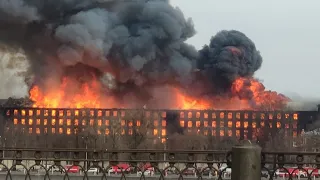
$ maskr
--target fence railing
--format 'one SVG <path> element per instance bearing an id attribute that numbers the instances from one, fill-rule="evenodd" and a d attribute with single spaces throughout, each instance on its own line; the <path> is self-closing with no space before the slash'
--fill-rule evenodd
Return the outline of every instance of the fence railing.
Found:
<path id="1" fill-rule="evenodd" d="M 133 149 L 129 150 L 65 149 L 39 149 L 25 148 L 21 149 L 17 148 L 0 148 L 0 179 L 20 180 L 21 179 L 51 179 L 49 180 L 64 179 L 72 180 L 79 179 L 127 179 L 210 179 L 225 180 L 223 179 L 240 180 L 277 179 L 291 179 L 302 178 L 310 180 L 319 178 L 320 158 L 320 153 L 280 152 L 261 152 L 261 148 L 252 144 L 248 141 L 245 142 L 233 147 L 231 151 L 195 150 L 147 150 Z"/>

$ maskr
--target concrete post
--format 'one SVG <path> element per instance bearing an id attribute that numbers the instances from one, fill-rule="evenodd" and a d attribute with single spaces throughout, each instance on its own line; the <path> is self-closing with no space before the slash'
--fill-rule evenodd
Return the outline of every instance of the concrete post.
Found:
<path id="1" fill-rule="evenodd" d="M 232 167 L 231 180 L 260 180 L 261 178 L 261 149 L 258 145 L 253 145 L 250 141 L 244 140 L 246 141 L 242 141 L 239 145 L 233 147 L 232 150 Z"/>

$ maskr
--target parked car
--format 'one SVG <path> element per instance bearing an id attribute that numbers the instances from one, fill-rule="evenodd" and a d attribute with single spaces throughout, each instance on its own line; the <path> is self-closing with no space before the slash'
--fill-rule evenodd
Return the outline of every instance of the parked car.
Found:
<path id="1" fill-rule="evenodd" d="M 127 164 L 119 164 L 116 166 L 111 166 L 113 167 L 109 169 L 108 172 L 110 174 L 114 173 L 117 174 L 121 173 L 122 171 L 126 171 L 123 173 L 129 173 L 131 169 L 129 167 L 131 166 Z"/>
<path id="2" fill-rule="evenodd" d="M 209 169 L 201 170 L 203 169 L 199 170 L 199 172 L 202 172 L 202 176 L 215 176 L 214 170 Z"/>
<path id="3" fill-rule="evenodd" d="M 170 168 L 166 169 L 164 176 L 165 175 L 174 175 L 172 174 L 176 175 L 179 175 L 179 171 L 175 168 Z"/>
<path id="4" fill-rule="evenodd" d="M 311 177 L 319 178 L 320 177 L 319 172 L 320 170 L 317 169 L 312 167 L 304 167 L 305 170 L 310 174 L 311 174 Z"/>
<path id="5" fill-rule="evenodd" d="M 98 174 L 99 173 L 99 169 L 97 168 L 91 168 L 86 172 L 89 173 Z"/>
<path id="6" fill-rule="evenodd" d="M 152 170 L 150 170 L 148 169 L 144 171 L 144 175 L 146 176 L 150 176 L 154 175 L 154 171 Z M 140 172 L 139 170 L 137 173 L 138 176 L 141 176 L 142 174 L 141 170 Z"/>
<path id="7" fill-rule="evenodd" d="M 280 169 L 277 170 L 275 174 L 277 178 L 278 177 L 289 177 L 291 173 L 292 175 L 292 177 L 298 177 L 303 178 L 307 177 L 307 173 L 304 171 L 300 170 L 295 167 L 289 167 L 285 169 L 284 168 Z"/>
<path id="8" fill-rule="evenodd" d="M 62 171 L 62 169 L 60 170 L 61 169 L 57 166 L 53 165 L 46 165 L 46 167 L 45 165 L 46 169 L 50 171 L 51 172 L 58 172 Z M 51 170 L 49 170 L 49 169 L 50 169 Z"/>
<path id="9" fill-rule="evenodd" d="M 154 167 L 152 167 L 149 163 L 144 165 L 142 170 L 144 171 L 144 175 L 154 175 L 155 171 Z"/>
<path id="10" fill-rule="evenodd" d="M 190 168 L 186 169 L 183 173 L 183 175 L 187 175 L 185 176 L 191 175 L 195 175 L 196 172 L 194 168 Z"/>
<path id="11" fill-rule="evenodd" d="M 223 177 L 231 177 L 232 169 L 225 166 L 223 166 L 219 168 L 219 171 L 223 171 L 222 174 Z"/>
<path id="12" fill-rule="evenodd" d="M 77 166 L 69 165 L 67 165 L 64 167 L 68 173 L 78 173 L 80 170 L 81 169 Z"/>

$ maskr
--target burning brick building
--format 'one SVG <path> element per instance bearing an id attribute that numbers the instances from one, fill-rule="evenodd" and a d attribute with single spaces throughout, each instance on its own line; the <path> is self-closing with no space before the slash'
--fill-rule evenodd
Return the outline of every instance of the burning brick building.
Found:
<path id="1" fill-rule="evenodd" d="M 194 134 L 219 138 L 232 137 L 236 139 L 259 139 L 263 133 L 269 134 L 280 130 L 289 136 L 295 137 L 309 123 L 315 120 L 316 112 L 287 112 L 283 111 L 290 99 L 274 91 L 267 90 L 261 82 L 255 78 L 254 73 L 262 66 L 262 58 L 253 41 L 243 33 L 235 30 L 222 30 L 212 37 L 209 44 L 198 50 L 184 41 L 196 34 L 191 19 L 186 19 L 179 8 L 172 7 L 169 1 L 163 0 L 114 1 L 100 2 L 79 0 L 79 1 L 32 1 L 23 0 L 17 6 L 13 0 L 0 5 L 0 14 L 5 15 L 0 20 L 0 43 L 13 49 L 22 48 L 28 65 L 19 75 L 24 77 L 29 90 L 29 105 L 7 105 L 2 108 L 3 114 L 1 120 L 2 138 L 9 139 L 11 144 L 22 146 L 60 146 L 67 145 L 71 147 L 80 146 L 78 142 L 87 140 L 95 146 L 107 142 L 123 141 L 124 136 L 129 137 L 130 147 L 137 147 L 142 140 L 153 139 L 163 142 L 173 134 L 196 133 Z"/>
<path id="2" fill-rule="evenodd" d="M 145 109 L 141 110 L 117 109 L 59 109 L 37 108 L 30 108 L 24 107 L 16 108 L 2 107 L 1 127 L 2 131 L 1 137 L 15 143 L 14 146 L 44 146 L 50 144 L 50 147 L 57 140 L 73 141 L 67 148 L 76 148 L 78 141 L 83 141 L 84 137 L 92 136 L 95 139 L 106 139 L 110 141 L 110 137 L 114 136 L 125 137 L 135 136 L 139 129 L 148 129 L 143 135 L 163 143 L 174 133 L 187 133 L 196 130 L 196 135 L 201 135 L 210 137 L 214 137 L 221 140 L 225 138 L 259 140 L 262 132 L 267 131 L 272 134 L 282 130 L 286 136 L 295 138 L 309 124 L 313 123 L 320 111 L 299 111 L 295 112 L 291 111 L 229 111 L 207 110 L 149 110 Z M 7 141 L 7 146 L 14 145 L 9 143 Z M 90 144 L 92 147 L 97 145 Z"/>

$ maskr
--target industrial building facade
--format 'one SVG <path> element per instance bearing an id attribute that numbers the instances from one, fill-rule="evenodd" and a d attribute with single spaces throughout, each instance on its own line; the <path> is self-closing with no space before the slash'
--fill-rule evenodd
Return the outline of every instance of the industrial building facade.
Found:
<path id="1" fill-rule="evenodd" d="M 247 139 L 256 140 L 259 133 L 262 129 L 267 127 L 274 130 L 282 129 L 287 136 L 296 137 L 305 126 L 316 118 L 318 112 L 294 112 L 272 111 L 267 112 L 251 111 L 227 111 L 205 110 L 146 110 L 110 109 L 53 109 L 31 108 L 2 108 L 3 114 L 1 126 L 3 130 L 2 138 L 11 132 L 20 132 L 24 136 L 29 135 L 44 136 L 42 135 L 59 136 L 74 136 L 84 131 L 89 127 L 93 129 L 97 136 L 108 136 L 116 131 L 123 136 L 129 136 L 133 135 L 136 129 L 143 126 L 147 123 L 152 132 L 151 134 L 165 142 L 168 135 L 168 126 L 173 122 L 178 124 L 179 128 L 186 132 L 190 132 L 196 129 L 197 133 L 206 136 L 213 136 L 218 138 L 229 137 L 240 139 Z"/>

